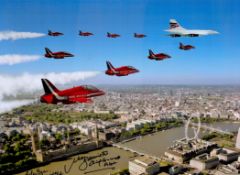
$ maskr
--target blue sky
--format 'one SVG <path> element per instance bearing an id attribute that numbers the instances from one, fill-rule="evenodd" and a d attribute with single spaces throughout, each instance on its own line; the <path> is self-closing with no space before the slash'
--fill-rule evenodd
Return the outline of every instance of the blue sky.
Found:
<path id="1" fill-rule="evenodd" d="M 1 65 L 0 74 L 19 74 L 25 72 L 36 73 L 59 72 L 88 71 L 99 71 L 103 72 L 106 68 L 105 61 L 110 60 L 114 66 L 129 65 L 133 66 L 139 69 L 140 73 L 124 77 L 109 77 L 103 73 L 95 78 L 88 80 L 89 82 L 97 84 L 240 84 L 240 51 L 239 47 L 240 43 L 240 37 L 239 33 L 240 25 L 239 21 L 240 15 L 240 1 L 236 0 L 123 0 L 94 0 L 80 0 L 76 1 L 70 0 L 37 0 L 33 1 L 29 0 L 1 0 L 0 13 L 0 31 L 8 30 L 47 33 L 47 29 L 63 32 L 65 35 L 61 37 L 46 37 L 31 39 L 25 39 L 13 41 L 0 41 L 0 55 L 7 54 L 31 54 L 44 55 L 44 47 L 47 47 L 54 51 L 67 51 L 73 53 L 76 57 L 63 60 L 50 60 L 43 58 L 37 61 L 10 66 L 5 66 Z M 164 30 L 169 27 L 168 23 L 170 18 L 175 18 L 180 24 L 186 28 L 193 29 L 211 29 L 216 30 L 221 33 L 217 35 L 195 38 L 169 38 Z M 172 59 L 160 62 L 148 60 L 147 57 L 149 48 L 156 52 L 163 52 L 172 56 Z M 178 49 L 178 42 L 194 45 L 197 49 L 187 52 Z M 84 31 L 89 31 L 94 33 L 95 35 L 91 37 L 78 37 L 78 31 L 80 29 Z M 120 33 L 121 37 L 116 39 L 110 39 L 106 37 L 106 32 Z M 132 37 L 134 32 L 147 34 L 147 37 L 143 39 L 136 39 Z"/>

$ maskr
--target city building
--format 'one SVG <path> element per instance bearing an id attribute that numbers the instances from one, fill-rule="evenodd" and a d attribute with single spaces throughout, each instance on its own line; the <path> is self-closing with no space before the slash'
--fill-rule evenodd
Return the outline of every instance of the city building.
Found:
<path id="1" fill-rule="evenodd" d="M 145 123 L 146 124 L 152 124 L 156 122 L 152 120 L 142 119 L 138 119 L 140 120 L 137 120 L 127 123 L 126 130 L 139 129 L 143 127 Z"/>
<path id="2" fill-rule="evenodd" d="M 218 157 L 220 162 L 227 163 L 229 163 L 237 160 L 239 155 L 239 153 L 234 150 L 225 148 L 215 148 L 217 149 L 213 149 L 210 154 L 210 156 L 216 156 Z"/>
<path id="3" fill-rule="evenodd" d="M 236 148 L 240 149 L 240 127 L 239 127 L 236 141 Z"/>
<path id="4" fill-rule="evenodd" d="M 174 145 L 168 148 L 168 149 L 164 154 L 167 158 L 175 162 L 179 163 L 183 163 L 201 154 L 210 152 L 212 149 L 217 148 L 217 144 L 215 143 L 205 141 L 200 139 L 196 139 L 188 140 L 186 138 L 182 138 L 184 139 L 176 140 Z"/>
<path id="5" fill-rule="evenodd" d="M 169 174 L 174 175 L 175 175 L 179 174 L 183 172 L 183 167 L 179 165 L 174 165 L 176 166 L 172 166 L 169 170 Z"/>
<path id="6" fill-rule="evenodd" d="M 212 157 L 210 156 L 206 153 L 203 154 L 198 156 L 190 160 L 190 166 L 197 169 L 201 171 L 203 170 L 215 168 L 219 163 L 219 161 L 218 157 Z"/>
<path id="7" fill-rule="evenodd" d="M 132 161 L 129 161 L 129 169 L 130 175 L 143 175 L 141 174 L 148 175 L 153 175 L 159 172 L 160 168 L 159 163 L 158 163 L 154 160 L 145 156 L 144 156 L 137 158 Z"/>
<path id="8" fill-rule="evenodd" d="M 103 143 L 100 141 L 88 141 L 90 142 L 80 143 L 76 145 L 66 145 L 63 147 L 58 149 L 43 151 L 40 149 L 35 152 L 36 160 L 39 162 L 50 162 L 59 159 L 82 153 L 92 151 L 97 149 L 103 147 Z"/>
<path id="9" fill-rule="evenodd" d="M 225 165 L 220 166 L 215 173 L 215 175 L 235 175 L 240 174 L 240 163 L 234 162 L 236 163 Z"/>

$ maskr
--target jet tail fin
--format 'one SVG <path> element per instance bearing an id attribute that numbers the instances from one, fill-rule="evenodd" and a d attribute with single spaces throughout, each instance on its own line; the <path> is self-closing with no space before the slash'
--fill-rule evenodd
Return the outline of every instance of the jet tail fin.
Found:
<path id="1" fill-rule="evenodd" d="M 41 79 L 42 83 L 45 93 L 46 94 L 50 94 L 59 92 L 59 90 L 47 79 Z"/>
<path id="2" fill-rule="evenodd" d="M 184 46 L 180 41 L 179 46 L 179 48 L 183 48 Z"/>
<path id="3" fill-rule="evenodd" d="M 51 55 L 53 55 L 50 49 L 46 48 L 45 49 L 46 54 L 53 56 Z"/>
<path id="4" fill-rule="evenodd" d="M 108 70 L 114 70 L 115 69 L 111 63 L 112 62 L 108 61 L 106 62 Z"/>
<path id="5" fill-rule="evenodd" d="M 155 54 L 153 52 L 150 48 L 149 50 L 149 55 L 151 56 Z"/>
<path id="6" fill-rule="evenodd" d="M 48 30 L 48 34 L 52 34 L 52 31 L 50 30 Z"/>
<path id="7" fill-rule="evenodd" d="M 79 35 L 83 34 L 82 33 L 81 29 L 80 31 L 79 29 Z"/>
<path id="8" fill-rule="evenodd" d="M 169 25 L 170 23 L 170 29 L 178 28 L 182 28 L 182 26 L 174 19 L 170 19 Z"/>

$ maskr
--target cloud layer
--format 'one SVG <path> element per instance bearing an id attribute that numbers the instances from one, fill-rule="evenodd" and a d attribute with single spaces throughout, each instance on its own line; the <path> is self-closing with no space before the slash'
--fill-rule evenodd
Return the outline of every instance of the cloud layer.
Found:
<path id="1" fill-rule="evenodd" d="M 25 55 L 11 54 L 7 54 L 5 55 L 0 55 L 0 65 L 12 65 L 25 62 L 35 61 L 41 58 L 43 56 L 39 55 Z"/>
<path id="2" fill-rule="evenodd" d="M 82 71 L 78 72 L 67 72 L 57 73 L 51 72 L 53 73 L 40 74 L 36 74 L 24 73 L 21 75 L 16 76 L 8 75 L 0 75 L 0 85 L 1 89 L 0 94 L 0 99 L 1 99 L 5 96 L 3 95 L 10 96 L 15 96 L 19 94 L 20 93 L 28 93 L 28 92 L 32 93 L 35 91 L 40 90 L 42 89 L 41 78 L 46 78 L 53 82 L 54 84 L 63 85 L 70 83 L 76 82 L 82 80 L 84 80 L 88 78 L 93 77 L 99 74 L 99 72 L 93 71 L 80 72 Z"/>
<path id="3" fill-rule="evenodd" d="M 0 33 L 0 41 L 3 40 L 14 40 L 21 39 L 36 38 L 45 36 L 47 34 L 41 33 L 28 32 L 24 32 L 8 31 L 3 31 L 1 32 Z"/>
<path id="4" fill-rule="evenodd" d="M 30 104 L 34 102 L 34 100 L 16 100 L 12 101 L 0 101 L 0 113 L 3 113 L 9 111 L 13 109 L 21 106 Z"/>
<path id="5" fill-rule="evenodd" d="M 35 74 L 25 73 L 17 76 L 7 75 L 0 75 L 0 88 L 1 86 L 0 95 L 0 113 L 4 111 L 5 112 L 19 106 L 27 104 L 33 102 L 28 100 L 8 102 L 4 101 L 4 97 L 7 96 L 16 96 L 21 94 L 32 93 L 42 89 L 41 78 L 46 78 L 48 79 L 55 84 L 59 85 L 63 85 L 87 79 L 87 78 L 94 77 L 100 73 L 101 72 L 93 71 L 88 71 L 84 72 L 71 72 L 53 73 L 55 72 L 44 74 Z"/>

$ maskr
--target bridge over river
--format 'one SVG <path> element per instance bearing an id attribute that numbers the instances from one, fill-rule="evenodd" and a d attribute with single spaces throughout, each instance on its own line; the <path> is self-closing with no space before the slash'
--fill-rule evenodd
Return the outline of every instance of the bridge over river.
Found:
<path id="1" fill-rule="evenodd" d="M 233 135 L 233 133 L 228 131 L 225 131 L 221 129 L 217 128 L 207 125 L 204 125 L 202 124 L 200 125 L 201 129 L 206 130 L 213 132 L 221 133 L 222 134 Z M 196 123 L 191 123 L 191 126 L 195 127 L 199 127 L 200 126 Z"/>

